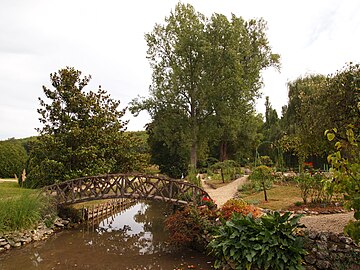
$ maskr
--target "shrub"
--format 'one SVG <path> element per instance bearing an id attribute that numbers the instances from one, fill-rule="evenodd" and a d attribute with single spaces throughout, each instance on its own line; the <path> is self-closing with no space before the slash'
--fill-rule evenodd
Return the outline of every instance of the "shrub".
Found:
<path id="1" fill-rule="evenodd" d="M 240 199 L 230 199 L 222 206 L 220 211 L 221 217 L 222 217 L 227 220 L 231 218 L 233 214 L 234 213 L 238 213 L 245 216 L 251 213 L 254 218 L 258 217 L 262 214 L 261 213 L 260 209 L 252 205 L 250 205 L 244 201 Z"/>
<path id="2" fill-rule="evenodd" d="M 221 179 L 224 184 L 226 180 L 234 180 L 238 177 L 243 174 L 242 170 L 241 169 L 237 163 L 233 160 L 224 160 L 226 161 L 218 162 L 210 166 L 208 171 L 212 173 L 212 172 L 219 171 L 220 173 Z"/>
<path id="3" fill-rule="evenodd" d="M 183 209 L 178 211 L 166 218 L 165 223 L 165 227 L 169 234 L 169 239 L 171 244 L 178 246 L 195 246 L 199 244 L 199 243 L 205 246 L 203 237 L 209 231 L 213 230 L 217 216 L 215 212 L 210 210 L 206 207 L 200 208 L 188 206 Z"/>
<path id="4" fill-rule="evenodd" d="M 273 163 L 272 159 L 268 156 L 260 156 L 260 164 L 267 166 L 272 166 L 273 164 Z"/>
<path id="5" fill-rule="evenodd" d="M 306 254 L 301 237 L 295 237 L 295 232 L 299 226 L 298 221 L 301 216 L 291 217 L 290 212 L 281 215 L 277 212 L 255 219 L 250 216 L 234 215 L 232 219 L 227 221 L 214 233 L 214 237 L 208 246 L 216 258 L 215 265 L 215 269 L 224 268 L 230 265 L 231 269 L 270 269 L 274 270 L 283 269 L 304 269 L 301 265 L 302 261 L 302 255 Z"/>
<path id="6" fill-rule="evenodd" d="M 297 182 L 301 192 L 301 196 L 305 205 L 306 203 L 307 205 L 308 199 L 311 193 L 311 189 L 313 185 L 313 179 L 309 173 L 304 173 L 302 174 L 296 178 Z"/>
<path id="7" fill-rule="evenodd" d="M 303 173 L 296 177 L 296 181 L 301 191 L 301 194 L 304 204 L 308 204 L 309 200 L 314 203 L 327 202 L 331 201 L 335 191 L 334 183 L 329 179 L 324 174 L 319 172 L 315 172 L 314 174 L 308 173 Z"/>
<path id="8" fill-rule="evenodd" d="M 215 201 L 210 198 L 206 197 L 203 197 L 201 200 L 200 204 L 202 205 L 206 205 L 209 209 L 215 209 L 217 206 L 215 202 Z"/>

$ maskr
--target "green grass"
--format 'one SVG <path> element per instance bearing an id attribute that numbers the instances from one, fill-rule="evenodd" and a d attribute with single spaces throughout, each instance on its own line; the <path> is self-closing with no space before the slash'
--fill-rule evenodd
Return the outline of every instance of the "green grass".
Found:
<path id="1" fill-rule="evenodd" d="M 293 206 L 295 202 L 302 201 L 301 195 L 300 193 L 300 189 L 294 185 L 274 185 L 273 189 L 267 190 L 268 202 L 265 202 L 264 197 L 263 191 L 259 192 L 249 195 L 243 194 L 245 195 L 240 196 L 242 199 L 250 203 L 255 204 L 260 207 L 275 210 L 283 209 L 284 210 L 288 209 L 288 207 Z"/>
<path id="2" fill-rule="evenodd" d="M 0 185 L 0 231 L 4 232 L 31 228 L 34 226 L 47 215 L 54 215 L 54 209 L 49 201 L 45 197 L 39 196 L 39 190 L 20 188 L 16 182 L 2 182 Z"/>
<path id="3" fill-rule="evenodd" d="M 23 195 L 38 194 L 39 191 L 37 190 L 32 189 L 20 188 L 17 182 L 1 182 L 0 185 L 0 201 L 6 200 L 10 198 L 15 198 L 20 197 Z"/>

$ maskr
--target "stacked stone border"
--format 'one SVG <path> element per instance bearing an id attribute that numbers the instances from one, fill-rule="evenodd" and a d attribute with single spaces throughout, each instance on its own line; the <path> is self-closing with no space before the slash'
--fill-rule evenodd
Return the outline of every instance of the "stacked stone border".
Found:
<path id="1" fill-rule="evenodd" d="M 0 253 L 1 253 L 12 248 L 20 247 L 27 244 L 35 241 L 39 241 L 47 239 L 51 235 L 56 231 L 71 226 L 70 221 L 65 219 L 57 218 L 51 228 L 47 228 L 46 223 L 40 223 L 35 229 L 19 231 L 12 232 L 4 234 L 0 233 Z"/>
<path id="2" fill-rule="evenodd" d="M 320 270 L 324 269 L 337 270 L 360 270 L 360 246 L 355 244 L 352 239 L 341 234 L 337 234 L 329 232 L 305 231 L 304 238 L 304 246 L 308 253 L 304 258 L 305 268 L 307 270 Z"/>

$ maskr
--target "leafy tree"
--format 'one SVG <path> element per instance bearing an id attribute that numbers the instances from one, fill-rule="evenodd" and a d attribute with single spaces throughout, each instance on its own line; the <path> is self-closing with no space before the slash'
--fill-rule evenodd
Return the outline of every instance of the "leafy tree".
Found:
<path id="1" fill-rule="evenodd" d="M 265 201 L 268 201 L 267 194 L 266 190 L 270 187 L 274 179 L 273 172 L 271 168 L 264 165 L 263 165 L 256 167 L 254 170 L 251 174 L 249 178 L 252 181 L 256 184 L 260 185 L 262 188 L 264 193 L 264 197 Z"/>
<path id="2" fill-rule="evenodd" d="M 162 117 L 156 119 L 147 126 L 148 140 L 151 156 L 150 162 L 158 165 L 161 172 L 167 175 L 172 178 L 179 178 L 183 176 L 187 175 L 188 171 L 189 159 L 187 148 L 184 146 L 183 133 L 181 126 L 175 126 L 169 129 L 169 125 L 167 128 L 163 128 Z M 171 132 L 172 136 L 169 136 Z"/>
<path id="3" fill-rule="evenodd" d="M 138 142 L 131 134 L 124 134 L 126 122 L 122 121 L 125 110 L 119 110 L 120 101 L 112 99 L 100 86 L 97 92 L 85 92 L 84 87 L 90 82 L 91 76 L 81 77 L 81 72 L 69 67 L 49 75 L 54 90 L 43 86 L 44 93 L 50 103 L 46 102 L 40 98 L 40 106 L 38 110 L 43 128 L 39 129 L 40 135 L 37 140 L 31 147 L 29 167 L 29 185 L 40 186 L 54 183 L 56 181 L 60 181 L 77 177 L 107 173 L 124 172 L 140 169 L 144 160 L 144 155 L 135 153 Z"/>
<path id="4" fill-rule="evenodd" d="M 284 113 L 281 124 L 288 136 L 295 136 L 299 141 L 299 147 L 302 149 L 297 149 L 297 154 L 302 154 L 298 157 L 301 167 L 308 156 L 323 156 L 331 150 L 332 146 L 323 136 L 323 131 L 335 128 L 340 131 L 344 131 L 346 126 L 352 123 L 356 123 L 359 118 L 359 114 L 356 110 L 359 98 L 360 74 L 360 65 L 350 63 L 344 68 L 335 73 L 327 76 L 319 75 L 310 75 L 306 77 L 297 79 L 293 82 L 289 83 L 289 105 L 284 109 Z"/>
<path id="5" fill-rule="evenodd" d="M 229 21 L 226 16 L 219 14 L 213 14 L 206 27 L 206 39 L 210 45 L 205 56 L 206 63 L 204 76 L 207 87 L 208 95 L 213 112 L 211 119 L 215 124 L 214 136 L 219 142 L 219 160 L 222 161 L 228 159 L 228 145 L 232 142 L 237 140 L 238 131 L 242 129 L 246 129 L 249 115 L 253 115 L 254 103 L 255 98 L 259 96 L 259 90 L 262 85 L 261 70 L 271 66 L 279 67 L 279 56 L 271 53 L 271 49 L 265 34 L 266 24 L 262 19 L 246 21 L 240 17 L 233 15 Z"/>
<path id="6" fill-rule="evenodd" d="M 263 126 L 263 128 L 264 140 L 268 141 L 273 142 L 275 143 L 280 137 L 281 132 L 279 120 L 277 112 L 275 109 L 273 109 L 268 96 L 266 96 L 265 107 L 266 108 L 265 115 L 265 122 Z"/>
<path id="7" fill-rule="evenodd" d="M 336 128 L 325 132 L 329 141 L 336 141 L 335 145 L 336 151 L 328 156 L 328 161 L 332 164 L 333 168 L 331 170 L 334 174 L 334 175 L 338 189 L 342 192 L 347 203 L 347 207 L 354 210 L 354 214 L 355 222 L 350 222 L 345 228 L 345 232 L 349 234 L 356 242 L 360 242 L 360 137 L 359 126 L 350 125 L 345 129 L 346 137 L 342 138 L 340 134 Z M 358 108 L 360 113 L 360 102 L 358 102 Z"/>
<path id="8" fill-rule="evenodd" d="M 148 58 L 153 71 L 153 82 L 150 88 L 151 98 L 133 101 L 132 108 L 133 113 L 143 110 L 147 110 L 156 124 L 160 123 L 154 119 L 162 116 L 162 126 L 165 132 L 159 131 L 169 136 L 168 130 L 174 130 L 177 125 L 182 127 L 182 142 L 188 149 L 191 166 L 195 167 L 198 159 L 198 154 L 206 150 L 206 145 L 209 138 L 217 141 L 221 146 L 221 159 L 227 159 L 227 143 L 235 139 L 240 127 L 244 128 L 244 115 L 252 113 L 253 103 L 254 98 L 258 93 L 261 83 L 260 71 L 268 66 L 277 65 L 279 56 L 272 54 L 264 32 L 266 25 L 262 20 L 251 20 L 247 22 L 240 18 L 233 16 L 230 22 L 224 15 L 215 14 L 209 19 L 194 10 L 192 6 L 179 3 L 166 19 L 164 25 L 156 24 L 152 32 L 145 36 L 148 46 Z"/>

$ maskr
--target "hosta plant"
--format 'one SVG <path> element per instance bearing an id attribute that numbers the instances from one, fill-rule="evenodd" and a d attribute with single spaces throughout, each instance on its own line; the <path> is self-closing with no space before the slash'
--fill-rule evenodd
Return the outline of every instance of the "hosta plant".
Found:
<path id="1" fill-rule="evenodd" d="M 235 214 L 232 218 L 224 223 L 213 235 L 213 239 L 208 246 L 216 259 L 215 264 L 216 269 L 230 268 L 233 269 L 269 269 L 273 270 L 292 269 L 294 270 L 303 269 L 302 262 L 302 257 L 306 252 L 303 247 L 302 238 L 295 235 L 296 230 L 301 226 L 298 223 L 300 216 L 292 217 L 289 212 L 281 215 L 277 212 L 262 217 L 258 219 L 254 219 L 251 215 L 243 216 L 239 214 Z"/>

